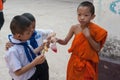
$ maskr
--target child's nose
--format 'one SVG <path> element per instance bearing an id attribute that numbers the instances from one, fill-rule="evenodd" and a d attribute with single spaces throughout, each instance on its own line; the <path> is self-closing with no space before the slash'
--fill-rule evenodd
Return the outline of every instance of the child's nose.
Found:
<path id="1" fill-rule="evenodd" d="M 84 16 L 81 16 L 81 19 L 84 19 Z"/>

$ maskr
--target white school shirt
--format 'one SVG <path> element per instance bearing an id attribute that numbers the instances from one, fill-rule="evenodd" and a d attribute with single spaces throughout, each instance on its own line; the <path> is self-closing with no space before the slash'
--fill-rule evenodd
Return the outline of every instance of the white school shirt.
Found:
<path id="1" fill-rule="evenodd" d="M 15 75 L 14 72 L 20 69 L 24 66 L 29 64 L 30 63 L 27 58 L 26 55 L 25 50 L 24 52 L 24 47 L 21 45 L 14 45 L 10 48 L 9 49 L 5 55 L 5 59 L 7 66 L 8 67 L 10 76 L 15 80 L 26 80 L 32 77 L 32 76 L 35 72 L 36 68 L 34 67 L 23 74 L 19 76 Z M 17 43 L 22 43 L 20 41 L 13 38 L 13 36 L 9 37 L 11 38 L 12 42 Z"/>
<path id="2" fill-rule="evenodd" d="M 53 30 L 49 29 L 36 29 L 37 34 L 35 35 L 35 39 L 37 42 L 38 46 L 41 46 L 43 44 L 43 40 L 45 40 L 49 34 L 53 32 Z M 28 44 L 30 44 L 30 41 L 28 39 Z"/>

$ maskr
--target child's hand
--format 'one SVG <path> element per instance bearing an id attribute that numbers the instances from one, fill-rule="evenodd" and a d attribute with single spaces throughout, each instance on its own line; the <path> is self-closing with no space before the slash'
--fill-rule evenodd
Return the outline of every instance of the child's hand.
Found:
<path id="1" fill-rule="evenodd" d="M 54 37 L 51 38 L 51 43 L 56 43 L 58 40 L 58 38 Z"/>
<path id="2" fill-rule="evenodd" d="M 33 61 L 32 63 L 36 66 L 36 65 L 41 64 L 45 61 L 45 57 L 42 53 L 41 55 L 37 56 Z"/>
<path id="3" fill-rule="evenodd" d="M 83 33 L 86 37 L 87 38 L 91 37 L 90 36 L 90 32 L 88 28 L 86 28 L 88 27 L 84 28 L 83 32 L 82 30 Z"/>
<path id="4" fill-rule="evenodd" d="M 52 39 L 51 38 L 56 36 L 56 34 L 57 33 L 53 32 L 49 34 L 47 38 L 48 41 Z"/>
<path id="5" fill-rule="evenodd" d="M 7 42 L 5 46 L 5 50 L 7 50 L 12 46 L 14 45 L 10 42 Z"/>
<path id="6" fill-rule="evenodd" d="M 44 40 L 43 43 L 42 47 L 43 45 L 42 54 L 44 54 L 46 52 L 48 52 L 49 44 L 48 40 Z"/>

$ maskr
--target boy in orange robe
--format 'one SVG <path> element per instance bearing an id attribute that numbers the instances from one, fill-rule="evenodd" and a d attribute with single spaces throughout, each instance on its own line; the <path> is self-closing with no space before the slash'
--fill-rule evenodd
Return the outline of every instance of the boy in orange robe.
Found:
<path id="1" fill-rule="evenodd" d="M 67 76 L 66 80 L 98 80 L 98 65 L 99 59 L 98 52 L 100 51 L 104 44 L 107 36 L 107 31 L 99 26 L 92 22 L 91 21 L 95 16 L 94 12 L 95 12 L 94 6 L 91 2 L 85 1 L 81 3 L 80 4 L 77 9 L 78 21 L 80 23 L 72 26 L 71 27 L 68 34 L 65 38 L 66 39 L 60 39 L 56 38 L 56 40 L 59 44 L 66 45 L 72 37 L 74 35 L 75 35 L 74 39 L 72 43 L 71 47 L 68 51 L 70 54 L 70 52 L 72 53 L 70 59 L 68 63 L 67 72 Z"/>

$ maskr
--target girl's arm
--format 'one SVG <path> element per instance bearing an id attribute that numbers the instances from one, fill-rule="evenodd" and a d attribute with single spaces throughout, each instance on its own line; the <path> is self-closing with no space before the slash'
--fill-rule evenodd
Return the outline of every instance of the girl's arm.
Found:
<path id="1" fill-rule="evenodd" d="M 40 64 L 44 62 L 45 60 L 45 59 L 44 55 L 40 54 L 42 55 L 38 56 L 29 64 L 14 72 L 17 76 L 19 76 L 26 72 L 37 65 L 38 64 Z"/>
<path id="2" fill-rule="evenodd" d="M 64 39 L 61 39 L 57 38 L 57 42 L 62 45 L 66 45 L 72 37 L 74 33 L 74 26 L 72 26 L 69 31 L 67 35 Z"/>
<path id="3" fill-rule="evenodd" d="M 93 49 L 97 51 L 98 53 L 100 49 L 100 43 L 96 42 L 91 36 L 88 28 L 85 28 L 83 31 L 84 36 L 85 35 Z"/>

